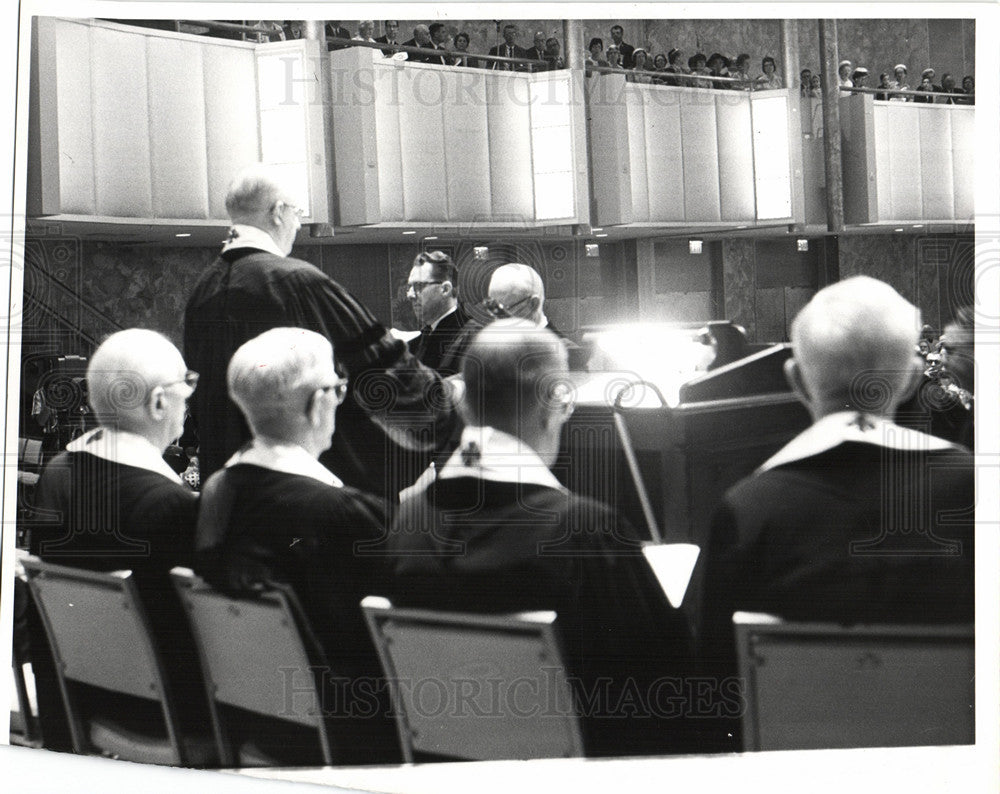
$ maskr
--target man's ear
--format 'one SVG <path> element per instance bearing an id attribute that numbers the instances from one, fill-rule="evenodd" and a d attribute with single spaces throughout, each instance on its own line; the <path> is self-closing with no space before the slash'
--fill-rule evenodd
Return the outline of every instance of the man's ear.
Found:
<path id="1" fill-rule="evenodd" d="M 783 368 L 784 374 L 787 382 L 799 401 L 808 407 L 811 403 L 811 399 L 803 378 L 801 370 L 794 358 L 790 358 L 785 361 Z"/>
<path id="2" fill-rule="evenodd" d="M 445 280 L 441 285 L 442 294 L 447 297 L 447 296 L 451 296 L 454 292 L 454 284 L 449 280 Z"/>
<path id="3" fill-rule="evenodd" d="M 146 403 L 146 409 L 152 419 L 158 421 L 164 417 L 166 410 L 165 389 L 161 386 L 156 386 L 150 393 Z"/>
<path id="4" fill-rule="evenodd" d="M 311 427 L 318 427 L 323 419 L 324 412 L 331 408 L 327 404 L 327 398 L 328 390 L 317 388 L 312 392 L 308 401 L 306 412 L 307 419 Z"/>

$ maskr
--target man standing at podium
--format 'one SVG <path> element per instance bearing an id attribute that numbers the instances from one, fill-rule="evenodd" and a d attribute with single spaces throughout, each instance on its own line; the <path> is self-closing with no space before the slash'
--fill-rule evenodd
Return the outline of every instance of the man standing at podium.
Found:
<path id="1" fill-rule="evenodd" d="M 961 623 L 973 620 L 974 462 L 969 452 L 942 439 L 894 424 L 895 410 L 918 384 L 922 369 L 915 353 L 921 325 L 919 311 L 887 284 L 868 277 L 855 277 L 821 289 L 794 320 L 791 331 L 793 354 L 784 367 L 790 384 L 814 422 L 751 475 L 728 491 L 713 520 L 705 570 L 705 603 L 701 644 L 705 661 L 723 668 L 734 665 L 732 612 L 769 612 L 787 620 L 850 623 Z"/>

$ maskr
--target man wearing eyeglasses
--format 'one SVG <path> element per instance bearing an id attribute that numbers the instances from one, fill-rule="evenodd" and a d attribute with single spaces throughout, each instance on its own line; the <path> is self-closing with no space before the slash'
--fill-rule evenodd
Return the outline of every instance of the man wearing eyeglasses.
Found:
<path id="1" fill-rule="evenodd" d="M 424 364 L 445 376 L 457 373 L 461 350 L 452 350 L 469 319 L 458 301 L 458 270 L 451 257 L 440 250 L 418 254 L 414 261 L 408 280 L 406 293 L 421 329 L 421 334 L 412 341 L 410 347 L 415 356 Z M 451 355 L 445 360 L 450 350 Z"/>
<path id="2" fill-rule="evenodd" d="M 355 691 L 353 681 L 378 679 L 380 667 L 357 604 L 377 587 L 374 581 L 376 557 L 355 552 L 359 545 L 382 537 L 385 508 L 381 501 L 346 485 L 319 462 L 319 455 L 330 447 L 348 384 L 335 370 L 333 348 L 324 336 L 301 328 L 274 328 L 241 345 L 229 363 L 226 377 L 229 394 L 246 418 L 253 438 L 205 483 L 198 522 L 196 570 L 215 586 L 229 592 L 253 591 L 277 581 L 293 588 L 333 668 L 348 684 L 330 690 L 330 701 L 323 704 L 336 735 L 333 739 L 342 763 L 396 762 L 394 728 L 384 709 L 373 709 L 375 693 Z M 295 744 L 264 731 L 253 740 L 273 743 L 264 750 L 287 764 L 305 761 L 294 756 Z M 367 693 L 367 704 L 357 699 Z"/>
<path id="3" fill-rule="evenodd" d="M 204 377 L 191 409 L 198 426 L 200 465 L 204 481 L 250 438 L 248 428 L 227 394 L 224 374 L 230 358 L 240 345 L 270 328 L 292 326 L 313 330 L 330 340 L 352 384 L 340 413 L 340 429 L 321 462 L 348 484 L 379 495 L 393 494 L 410 483 L 400 481 L 407 469 L 394 464 L 408 450 L 422 451 L 450 435 L 455 412 L 440 400 L 425 397 L 441 387 L 440 378 L 433 370 L 423 367 L 353 295 L 312 264 L 289 256 L 304 213 L 292 192 L 272 170 L 258 164 L 241 172 L 231 185 L 225 204 L 233 224 L 219 257 L 212 263 L 196 284 L 185 310 L 184 346 L 187 359 Z M 415 427 L 425 434 L 430 427 L 429 439 L 416 436 Z M 397 410 L 404 420 L 394 422 Z"/>
<path id="4" fill-rule="evenodd" d="M 101 571 L 131 569 L 154 630 L 168 661 L 167 667 L 191 721 L 207 717 L 193 652 L 194 645 L 167 574 L 173 566 L 192 564 L 197 495 L 182 484 L 179 476 L 162 458 L 165 448 L 182 433 L 187 402 L 197 386 L 198 374 L 188 370 L 179 350 L 166 338 L 151 330 L 129 329 L 110 335 L 94 352 L 87 369 L 88 400 L 99 426 L 76 439 L 46 465 L 36 489 L 35 506 L 43 520 L 31 525 L 30 552 L 52 563 Z M 68 728 L 61 717 L 62 710 L 54 668 L 48 667 L 47 644 L 33 631 L 34 672 L 46 747 L 70 750 Z"/>

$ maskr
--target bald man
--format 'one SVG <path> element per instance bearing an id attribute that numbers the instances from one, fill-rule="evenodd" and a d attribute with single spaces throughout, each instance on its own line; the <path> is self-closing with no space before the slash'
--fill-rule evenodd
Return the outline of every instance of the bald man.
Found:
<path id="1" fill-rule="evenodd" d="M 199 674 L 193 652 L 194 647 L 167 573 L 175 565 L 189 566 L 193 557 L 197 495 L 181 484 L 180 478 L 161 457 L 165 448 L 182 433 L 186 404 L 197 384 L 198 374 L 188 371 L 181 354 L 168 339 L 150 330 L 130 329 L 110 335 L 91 356 L 87 371 L 88 398 L 99 427 L 76 439 L 48 463 L 36 488 L 36 506 L 40 515 L 51 516 L 51 523 L 34 524 L 31 533 L 31 552 L 52 563 L 101 571 L 131 569 L 168 666 L 168 673 L 189 709 L 184 713 L 207 717 Z M 46 648 L 35 643 L 41 649 L 34 669 L 47 748 L 68 749 L 68 735 L 59 715 L 61 711 L 54 669 L 45 667 Z"/>
<path id="2" fill-rule="evenodd" d="M 339 363 L 352 378 L 352 387 L 340 412 L 341 428 L 321 462 L 348 484 L 382 496 L 391 496 L 410 483 L 403 480 L 412 467 L 400 463 L 410 455 L 428 451 L 426 446 L 447 439 L 455 419 L 451 408 L 439 399 L 426 397 L 442 387 L 436 372 L 421 365 L 354 296 L 312 264 L 289 256 L 304 212 L 295 194 L 273 169 L 256 164 L 235 177 L 225 201 L 233 226 L 219 256 L 195 285 L 185 311 L 184 344 L 186 358 L 204 377 L 192 407 L 199 434 L 200 467 L 204 481 L 251 437 L 245 421 L 226 393 L 225 372 L 231 356 L 241 344 L 271 328 L 290 326 L 311 329 L 332 341 Z M 431 433 L 421 440 L 417 433 Z"/>
<path id="3" fill-rule="evenodd" d="M 425 489 L 415 489 L 402 503 L 389 536 L 389 560 L 392 566 L 386 593 L 396 603 L 420 607 L 478 612 L 555 610 L 570 676 L 578 676 L 583 688 L 594 696 L 584 722 L 587 755 L 683 752 L 686 748 L 681 711 L 661 722 L 664 713 L 646 699 L 653 678 L 679 675 L 688 648 L 686 627 L 652 578 L 633 530 L 609 506 L 567 491 L 550 471 L 558 454 L 561 429 L 574 408 L 566 384 L 566 350 L 552 332 L 509 318 L 493 323 L 476 334 L 463 362 L 465 427 L 459 448 Z M 634 707 L 617 708 L 628 686 L 636 688 Z"/>
<path id="4" fill-rule="evenodd" d="M 498 319 L 509 318 L 519 318 L 536 327 L 553 331 L 560 339 L 568 352 L 570 370 L 582 369 L 585 363 L 583 359 L 584 349 L 561 333 L 549 320 L 544 311 L 545 289 L 541 276 L 534 268 L 522 263 L 509 263 L 499 266 L 491 275 L 484 307 L 489 314 Z M 444 364 L 457 370 L 461 363 L 461 358 L 472 337 L 483 327 L 481 322 L 472 319 L 466 326 L 466 331 L 443 357 Z"/>
<path id="5" fill-rule="evenodd" d="M 894 411 L 918 383 L 922 369 L 915 353 L 921 326 L 919 311 L 888 285 L 869 277 L 855 277 L 821 289 L 794 320 L 791 331 L 793 355 L 785 365 L 788 382 L 812 416 L 813 424 L 726 494 L 713 521 L 705 568 L 704 643 L 706 662 L 735 667 L 731 615 L 737 610 L 772 613 L 790 620 L 844 623 L 928 623 L 973 621 L 973 509 L 975 505 L 972 456 L 960 446 L 893 423 Z M 738 717 L 732 717 L 728 732 L 738 736 Z"/>

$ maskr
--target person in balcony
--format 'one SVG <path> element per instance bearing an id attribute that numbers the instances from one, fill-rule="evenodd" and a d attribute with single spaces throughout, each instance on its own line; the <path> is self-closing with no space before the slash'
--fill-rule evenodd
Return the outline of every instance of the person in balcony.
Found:
<path id="1" fill-rule="evenodd" d="M 957 88 L 953 76 L 949 73 L 943 73 L 941 80 L 941 87 L 940 91 L 943 95 L 935 98 L 935 103 L 940 104 L 959 104 L 956 101 L 957 97 L 947 95 L 956 93 Z"/>
<path id="2" fill-rule="evenodd" d="M 451 45 L 451 37 L 445 24 L 440 22 L 436 22 L 429 25 L 429 30 L 433 48 L 442 51 L 446 53 L 450 53 Z M 452 62 L 451 58 L 443 55 L 438 57 L 434 56 L 429 56 L 428 62 L 446 65 Z"/>
<path id="3" fill-rule="evenodd" d="M 728 84 L 728 87 L 737 90 L 749 91 L 753 89 L 753 82 L 750 73 L 750 58 L 749 54 L 743 53 L 737 56 L 733 69 L 730 71 L 729 76 L 743 82 Z"/>
<path id="4" fill-rule="evenodd" d="M 853 65 L 851 61 L 846 59 L 841 61 L 838 67 L 838 87 L 853 87 L 853 83 L 851 77 L 853 70 Z"/>
<path id="5" fill-rule="evenodd" d="M 596 37 L 591 39 L 588 49 L 588 55 L 585 62 L 587 66 L 608 67 L 609 63 L 604 54 L 604 45 L 602 39 Z"/>
<path id="6" fill-rule="evenodd" d="M 618 49 L 621 54 L 621 66 L 626 69 L 631 69 L 633 65 L 633 59 L 634 47 L 623 40 L 623 27 L 617 24 L 612 27 L 610 32 L 613 44 Z"/>
<path id="7" fill-rule="evenodd" d="M 811 69 L 805 68 L 800 71 L 800 96 L 805 97 L 809 95 L 812 74 Z"/>
<path id="8" fill-rule="evenodd" d="M 772 90 L 783 88 L 781 77 L 776 73 L 776 66 L 775 59 L 770 56 L 765 56 L 762 60 L 762 74 L 756 79 L 754 89 L 757 90 Z"/>
<path id="9" fill-rule="evenodd" d="M 384 34 L 375 40 L 378 43 L 391 44 L 395 45 L 399 44 L 398 37 L 398 33 L 399 25 L 398 21 L 392 20 L 387 20 L 383 22 Z M 385 56 L 390 57 L 396 52 L 391 49 L 381 50 Z"/>
<path id="10" fill-rule="evenodd" d="M 810 79 L 810 84 L 809 97 L 819 99 L 822 97 L 822 80 L 820 74 L 813 74 Z"/>
<path id="11" fill-rule="evenodd" d="M 533 46 L 525 51 L 525 57 L 532 60 L 541 60 L 545 59 L 546 35 L 543 31 L 536 31 L 533 38 Z"/>
<path id="12" fill-rule="evenodd" d="M 915 90 L 915 95 L 912 101 L 918 103 L 933 103 L 935 98 L 931 95 L 937 90 L 932 81 L 933 77 L 933 70 L 925 70 L 921 78 L 921 83 Z"/>
<path id="13" fill-rule="evenodd" d="M 894 78 L 890 84 L 893 89 L 897 91 L 908 91 L 912 90 L 908 82 L 908 74 L 906 64 L 899 63 L 894 68 Z M 910 101 L 908 97 L 897 94 L 894 94 L 889 97 L 890 101 L 903 102 Z"/>
<path id="14" fill-rule="evenodd" d="M 729 70 L 730 62 L 726 57 L 719 53 L 712 53 L 709 57 L 706 65 L 713 76 L 718 77 L 729 77 Z M 713 86 L 717 88 L 728 88 L 730 84 L 723 82 L 713 82 Z"/>
<path id="15" fill-rule="evenodd" d="M 865 88 L 869 87 L 869 71 L 864 67 L 858 66 L 852 73 L 851 77 L 853 86 L 857 88 Z"/>
<path id="16" fill-rule="evenodd" d="M 973 76 L 965 76 L 963 79 L 961 92 L 964 96 L 956 98 L 955 104 L 964 105 L 975 105 L 975 80 Z"/>
<path id="17" fill-rule="evenodd" d="M 888 73 L 881 73 L 879 77 L 879 84 L 877 87 L 880 89 L 886 89 L 875 94 L 875 99 L 885 101 L 889 100 L 892 96 L 887 92 L 893 87 Z"/>
<path id="18" fill-rule="evenodd" d="M 654 56 L 652 63 L 652 72 L 654 73 L 653 82 L 656 83 L 663 83 L 667 65 L 667 59 L 666 55 L 662 53 L 659 53 Z"/>
<path id="19" fill-rule="evenodd" d="M 710 75 L 711 73 L 707 66 L 707 61 L 706 56 L 702 53 L 697 53 L 688 59 L 689 74 Z M 692 87 L 703 88 L 712 88 L 714 83 L 709 79 L 698 78 L 686 82 L 686 84 Z"/>
<path id="20" fill-rule="evenodd" d="M 609 68 L 618 71 L 625 71 L 623 66 L 621 53 L 617 46 L 612 44 L 607 47 L 606 54 Z"/>
<path id="21" fill-rule="evenodd" d="M 426 24 L 417 24 L 413 30 L 413 38 L 404 42 L 402 46 L 417 47 L 428 50 L 437 49 L 432 40 L 430 29 Z M 438 62 L 437 57 L 430 53 L 413 53 L 411 52 L 407 54 L 407 60 L 415 62 Z"/>
<path id="22" fill-rule="evenodd" d="M 632 82 L 648 84 L 652 82 L 652 75 L 649 70 L 648 55 L 647 51 L 641 47 L 636 47 L 633 52 L 632 59 L 632 67 L 630 71 L 628 79 Z"/>
<path id="23" fill-rule="evenodd" d="M 352 38 L 356 41 L 362 41 L 370 43 L 376 43 L 373 36 L 374 30 L 374 22 L 370 20 L 366 20 L 359 22 L 358 35 Z"/>
<path id="24" fill-rule="evenodd" d="M 679 48 L 671 48 L 667 54 L 667 66 L 665 71 L 670 75 L 679 74 L 688 74 L 690 71 L 685 64 L 684 54 Z M 690 85 L 689 81 L 683 80 L 679 80 L 671 76 L 667 76 L 664 81 L 666 85 Z"/>
<path id="25" fill-rule="evenodd" d="M 324 28 L 326 38 L 351 39 L 352 37 L 349 31 L 341 25 L 340 21 L 326 21 Z M 345 43 L 327 43 L 328 51 L 332 51 L 347 48 L 349 45 Z"/>
<path id="26" fill-rule="evenodd" d="M 507 24 L 503 29 L 504 43 L 491 48 L 488 54 L 493 56 L 524 59 L 527 51 L 517 44 L 518 28 L 513 24 Z M 489 65 L 489 69 L 496 70 L 513 71 L 520 67 L 515 63 L 491 61 Z"/>
<path id="27" fill-rule="evenodd" d="M 556 70 L 565 68 L 565 63 L 560 53 L 561 51 L 560 43 L 556 37 L 549 37 L 545 43 L 545 49 L 543 59 L 546 63 L 546 70 Z"/>
<path id="28" fill-rule="evenodd" d="M 452 64 L 456 66 L 472 67 L 474 68 L 479 65 L 479 61 L 469 56 L 470 35 L 464 32 L 459 32 L 454 39 L 454 46 L 452 51 L 453 57 Z"/>

